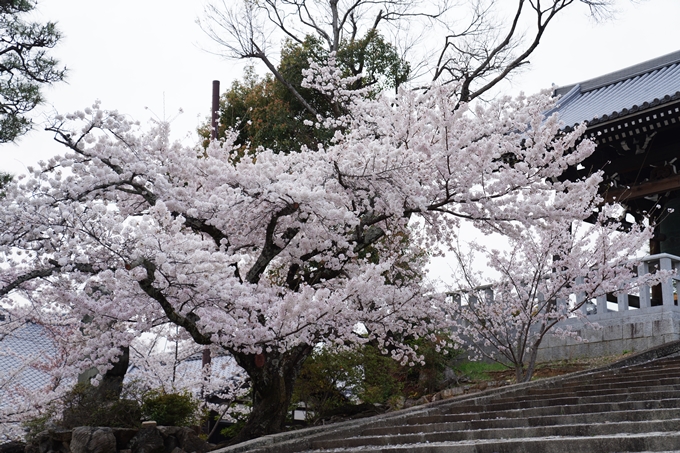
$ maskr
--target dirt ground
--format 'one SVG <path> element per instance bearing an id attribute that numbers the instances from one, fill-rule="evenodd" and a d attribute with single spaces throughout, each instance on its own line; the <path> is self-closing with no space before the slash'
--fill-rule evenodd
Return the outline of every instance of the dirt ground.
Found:
<path id="1" fill-rule="evenodd" d="M 625 355 L 618 355 L 616 356 L 611 356 L 588 359 L 579 359 L 564 361 L 547 362 L 538 364 L 534 373 L 533 379 L 538 379 L 552 377 L 602 366 L 615 362 L 625 357 Z M 501 371 L 491 371 L 487 372 L 493 381 L 509 381 L 514 382 L 515 374 L 514 370 L 509 369 Z"/>

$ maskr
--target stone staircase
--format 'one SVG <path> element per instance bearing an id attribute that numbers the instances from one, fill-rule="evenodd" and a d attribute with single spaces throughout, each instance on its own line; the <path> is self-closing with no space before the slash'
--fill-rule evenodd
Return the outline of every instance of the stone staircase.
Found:
<path id="1" fill-rule="evenodd" d="M 680 451 L 680 357 L 673 356 L 637 364 L 624 363 L 593 371 L 576 373 L 565 377 L 517 385 L 430 404 L 422 407 L 326 427 L 319 427 L 263 438 L 221 450 L 221 453 L 253 452 L 262 453 L 282 453 L 305 452 L 312 453 L 389 452 L 441 453 L 561 452 L 643 452 Z M 642 361 L 645 356 L 640 356 L 628 362 Z"/>

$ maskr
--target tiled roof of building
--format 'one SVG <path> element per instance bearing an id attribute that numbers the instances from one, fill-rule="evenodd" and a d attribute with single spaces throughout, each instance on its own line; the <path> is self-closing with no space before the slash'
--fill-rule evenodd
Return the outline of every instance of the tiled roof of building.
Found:
<path id="1" fill-rule="evenodd" d="M 56 349 L 54 343 L 43 326 L 29 322 L 9 333 L 0 340 L 0 383 L 4 383 L 9 381 L 10 385 L 0 387 L 0 402 L 2 398 L 2 393 L 4 389 L 16 386 L 32 391 L 37 391 L 50 384 L 51 378 L 49 374 L 41 369 L 56 355 Z"/>
<path id="2" fill-rule="evenodd" d="M 680 50 L 673 53 L 586 81 L 556 89 L 554 94 L 560 97 L 556 108 L 567 127 L 587 121 L 590 126 L 639 112 L 678 100 L 680 100 Z"/>
<path id="3" fill-rule="evenodd" d="M 240 369 L 231 355 L 218 355 L 211 358 L 212 377 L 221 380 L 229 380 L 234 378 L 234 376 L 238 374 Z M 196 375 L 200 375 L 202 367 L 202 359 L 200 355 L 195 355 L 182 362 L 179 368 L 187 375 L 195 374 Z"/>

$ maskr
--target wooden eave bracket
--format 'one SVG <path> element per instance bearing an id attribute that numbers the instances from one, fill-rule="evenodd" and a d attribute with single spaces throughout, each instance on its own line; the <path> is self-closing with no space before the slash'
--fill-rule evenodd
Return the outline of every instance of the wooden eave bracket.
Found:
<path id="1" fill-rule="evenodd" d="M 673 176 L 659 180 L 646 182 L 632 186 L 628 188 L 614 188 L 607 191 L 604 196 L 606 202 L 621 202 L 645 197 L 651 195 L 680 189 L 680 175 L 673 175 Z"/>

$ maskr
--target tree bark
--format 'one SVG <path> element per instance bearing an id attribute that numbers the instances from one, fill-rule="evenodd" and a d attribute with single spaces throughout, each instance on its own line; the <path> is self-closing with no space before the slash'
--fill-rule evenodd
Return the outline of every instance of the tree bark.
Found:
<path id="1" fill-rule="evenodd" d="M 270 352 L 259 355 L 232 352 L 238 364 L 245 369 L 251 379 L 253 394 L 253 407 L 250 415 L 243 429 L 230 443 L 235 444 L 266 435 L 282 431 L 287 417 L 295 382 L 305 360 L 313 352 L 313 347 L 305 344 L 301 344 L 285 352 Z"/>
<path id="2" fill-rule="evenodd" d="M 519 365 L 516 365 L 516 375 L 517 383 L 524 382 L 529 382 L 532 378 L 535 370 L 537 358 L 538 348 L 542 340 L 543 336 L 541 336 L 541 339 L 534 343 L 530 350 L 528 362 L 525 368 L 524 361 Z"/>

